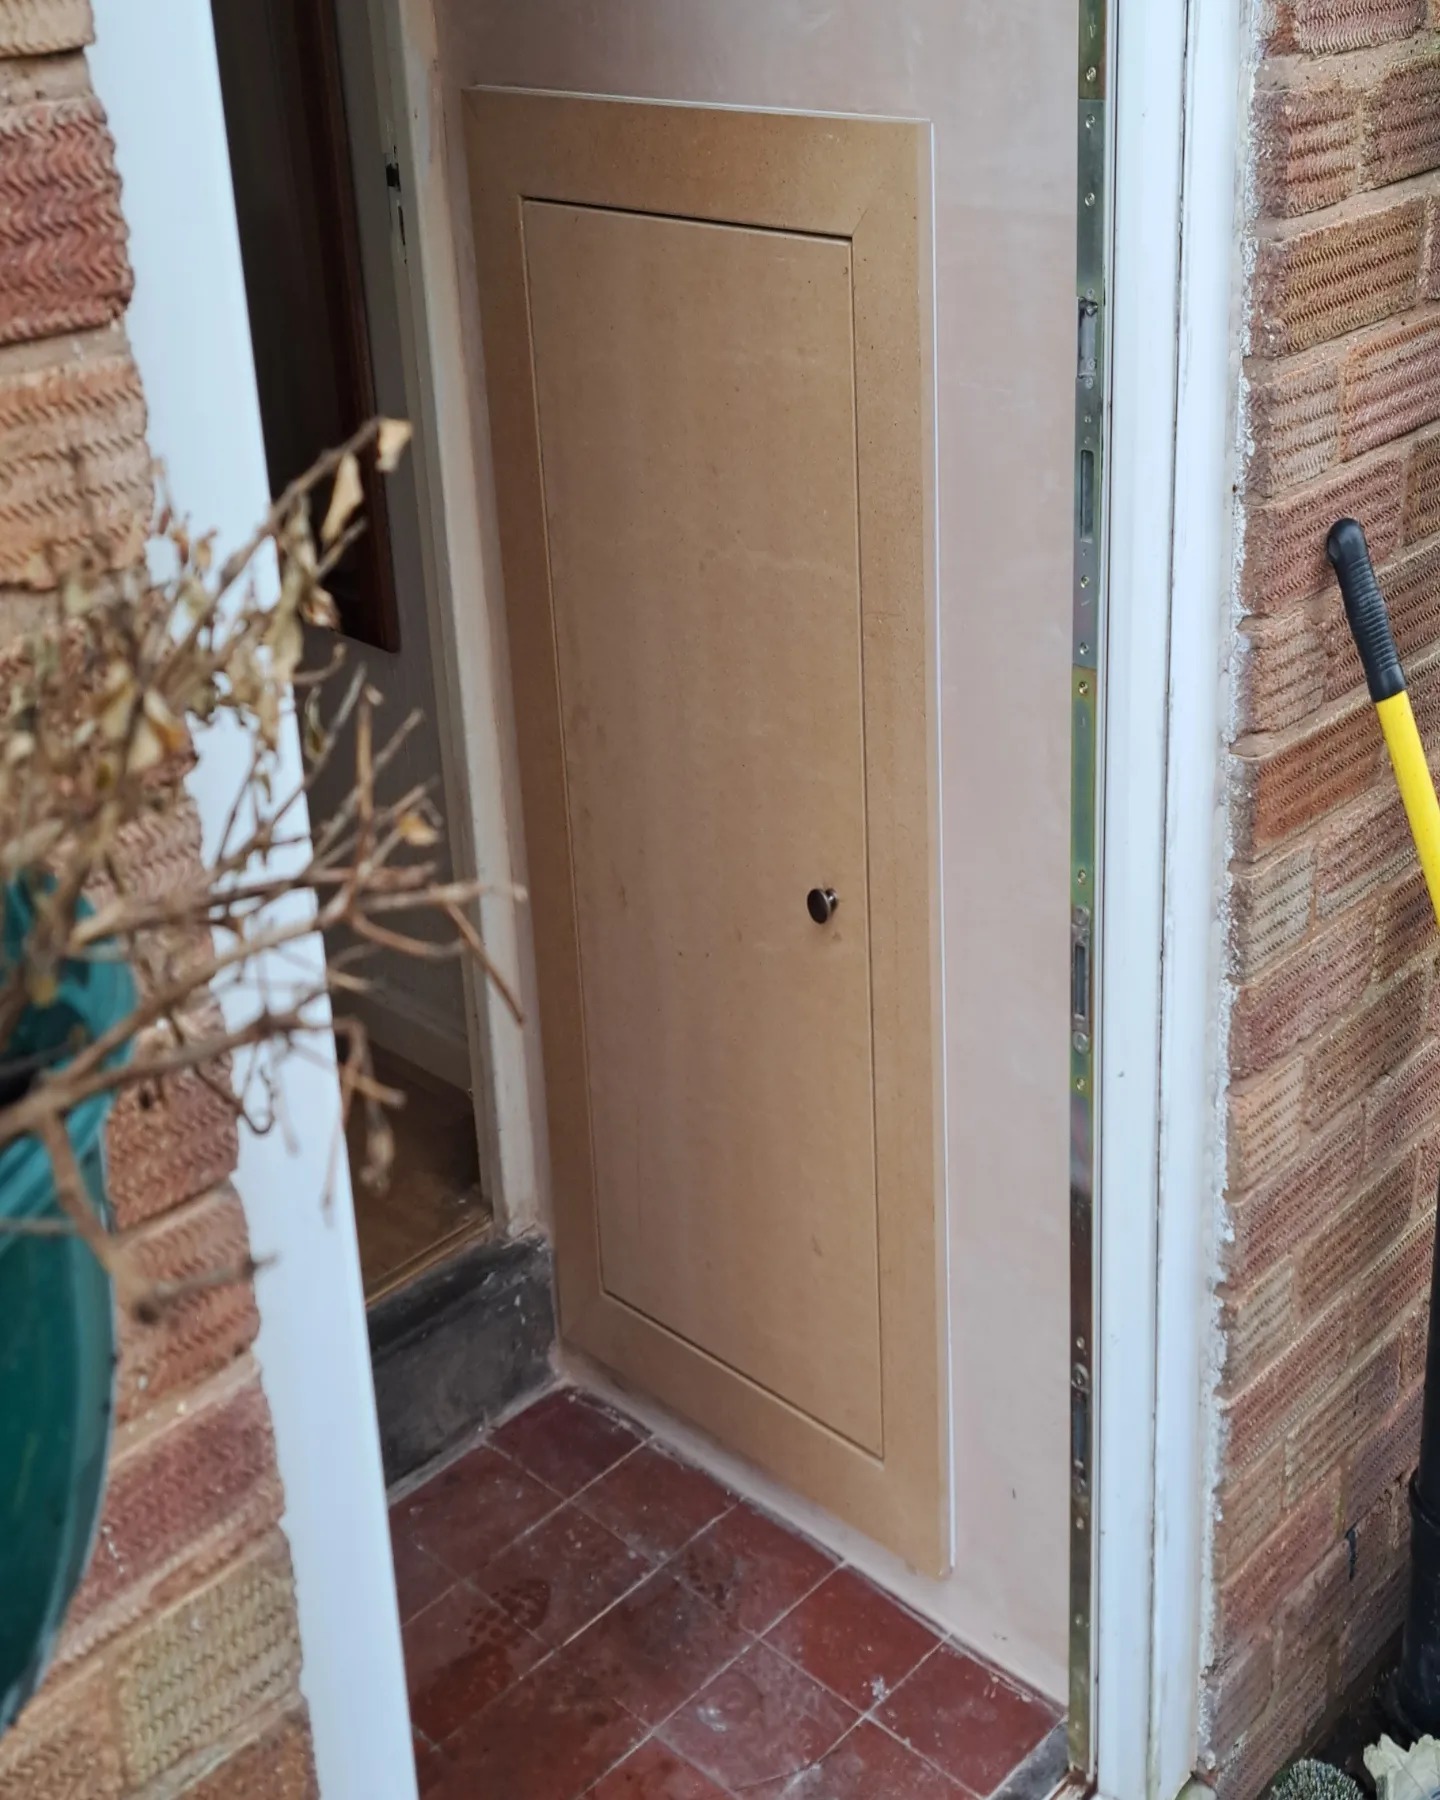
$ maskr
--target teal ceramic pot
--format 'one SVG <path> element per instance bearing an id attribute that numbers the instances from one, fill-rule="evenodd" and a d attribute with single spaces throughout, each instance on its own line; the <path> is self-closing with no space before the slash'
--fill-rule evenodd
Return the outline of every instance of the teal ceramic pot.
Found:
<path id="1" fill-rule="evenodd" d="M 37 1140 L 24 1138 L 0 1151 L 0 1732 L 7 1727 L 40 1683 L 93 1546 L 102 1502 L 113 1412 L 115 1353 L 114 1299 L 109 1278 L 78 1237 L 7 1234 L 7 1222 L 61 1218 L 48 1155 Z M 28 1014 L 7 1055 L 34 1055 L 36 1045 L 94 1038 L 131 1011 L 136 997 L 129 969 L 120 962 L 98 961 L 68 969 L 55 1007 Z M 97 1216 L 106 1216 L 104 1131 L 110 1100 L 102 1095 L 75 1108 L 68 1121 L 69 1135 Z M 26 909 L 7 895 L 5 940 L 10 950 Z"/>

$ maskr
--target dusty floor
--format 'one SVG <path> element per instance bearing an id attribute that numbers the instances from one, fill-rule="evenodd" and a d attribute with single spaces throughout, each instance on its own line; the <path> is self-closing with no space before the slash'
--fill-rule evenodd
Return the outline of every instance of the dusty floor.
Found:
<path id="1" fill-rule="evenodd" d="M 357 1233 L 367 1303 L 380 1297 L 489 1229 L 490 1213 L 481 1191 L 474 1110 L 470 1094 L 439 1082 L 376 1047 L 374 1055 L 376 1077 L 406 1093 L 406 1102 L 388 1116 L 396 1142 L 390 1183 L 379 1192 L 368 1189 L 360 1178 L 365 1156 L 364 1108 L 352 1108 L 349 1132 Z"/>
<path id="2" fill-rule="evenodd" d="M 831 1800 L 1039 1800 L 1053 1788 L 1065 1760 L 1056 1709 L 979 1662 L 815 1545 L 734 1496 L 593 1399 L 567 1388 L 546 1396 L 392 1508 L 392 1527 L 421 1790 L 431 1800 Z"/>

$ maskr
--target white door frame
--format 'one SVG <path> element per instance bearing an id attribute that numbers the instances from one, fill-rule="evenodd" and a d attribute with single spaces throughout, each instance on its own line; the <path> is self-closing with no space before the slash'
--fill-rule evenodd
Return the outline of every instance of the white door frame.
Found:
<path id="1" fill-rule="evenodd" d="M 1099 1109 L 1095 1262 L 1097 1305 L 1095 1573 L 1092 1601 L 1093 1775 L 1103 1800 L 1173 1800 L 1195 1766 L 1207 1546 L 1210 1238 L 1220 1173 L 1221 896 L 1225 865 L 1220 813 L 1233 441 L 1235 238 L 1241 9 L 1216 0 L 1110 0 L 1110 409 L 1106 491 L 1109 528 L 1098 1009 Z M 463 740 L 473 842 L 486 847 L 489 875 L 507 881 L 518 836 L 506 740 L 510 707 L 483 431 L 476 430 L 463 373 L 480 349 L 466 322 L 452 182 L 465 180 L 443 118 L 434 0 L 367 0 L 408 225 L 401 291 L 431 527 L 428 576 L 456 598 L 436 611 L 450 715 Z M 532 1219 L 544 1208 L 543 1094 L 521 1037 L 492 1005 L 487 1019 L 497 1194 L 511 1219 Z M 502 967 L 527 969 L 527 934 L 513 905 L 493 903 L 484 925 Z"/>
<path id="2" fill-rule="evenodd" d="M 1241 8 L 1214 0 L 1112 0 L 1110 63 L 1112 105 L 1109 564 L 1104 743 L 1097 1256 L 1099 1347 L 1094 1643 L 1096 1776 L 1104 1800 L 1173 1800 L 1195 1769 L 1208 1581 L 1213 1229 L 1223 1178 L 1223 800 L 1238 358 L 1231 297 L 1238 291 L 1236 225 L 1240 173 Z"/>
<path id="3" fill-rule="evenodd" d="M 511 763 L 511 703 L 487 431 L 472 415 L 473 373 L 481 367 L 478 316 L 468 325 L 452 205 L 467 190 L 463 156 L 450 136 L 441 97 L 433 0 L 363 0 L 371 34 L 381 133 L 399 173 L 396 226 L 392 237 L 407 389 L 412 401 L 421 534 L 441 733 L 457 751 L 444 773 L 457 858 L 494 886 L 481 903 L 481 928 L 489 957 L 530 1008 L 533 992 L 529 926 L 515 885 L 523 869 L 516 772 Z M 535 1052 L 491 981 L 467 978 L 467 1025 L 481 1148 L 482 1180 L 496 1214 L 512 1231 L 535 1224 L 549 1213 L 542 1080 Z"/>

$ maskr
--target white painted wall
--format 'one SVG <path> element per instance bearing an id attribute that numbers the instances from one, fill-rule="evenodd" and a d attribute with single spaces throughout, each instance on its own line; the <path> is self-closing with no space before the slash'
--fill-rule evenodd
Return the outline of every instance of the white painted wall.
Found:
<path id="1" fill-rule="evenodd" d="M 1059 1696 L 1066 1688 L 1068 1208 L 1067 1129 L 1070 580 L 1074 366 L 1075 0 L 644 0 L 434 0 L 437 37 L 427 43 L 429 0 L 388 0 L 391 25 L 428 64 L 410 86 L 432 110 L 416 124 L 423 182 L 449 186 L 456 265 L 447 276 L 455 300 L 442 365 L 450 409 L 467 382 L 482 516 L 488 497 L 488 441 L 465 177 L 456 134 L 457 93 L 467 85 L 500 84 L 694 102 L 902 115 L 932 120 L 935 128 L 937 391 L 947 1192 L 955 1461 L 955 1575 L 938 1585 L 875 1566 L 970 1642 Z M 492 561 L 484 570 L 484 599 L 497 648 L 493 706 L 503 725 L 508 712 L 499 577 Z M 506 825 L 518 827 L 512 750 Z M 1015 672 L 1023 668 L 1026 704 L 1013 705 Z"/>
<path id="2" fill-rule="evenodd" d="M 243 1138 L 237 1179 L 257 1256 L 275 1259 L 256 1284 L 261 1320 L 257 1352 L 272 1413 L 286 1498 L 284 1525 L 294 1560 L 304 1663 L 301 1682 L 310 1713 L 324 1800 L 415 1800 L 415 1779 L 353 1212 L 343 1157 L 331 1210 L 321 1204 L 340 1108 L 334 1069 L 294 1062 L 289 1071 L 286 1101 L 299 1130 L 291 1147 L 279 1135 Z M 115 134 L 136 280 L 129 329 L 148 399 L 151 449 L 166 463 L 176 502 L 200 527 L 218 527 L 221 551 L 246 535 L 269 501 L 210 12 L 199 0 L 97 0 L 93 75 Z M 245 767 L 241 738 L 216 731 L 205 737 L 192 787 L 206 825 L 216 831 Z M 292 775 L 300 766 L 293 730 L 286 749 Z M 313 939 L 307 952 L 316 966 L 321 946 Z"/>

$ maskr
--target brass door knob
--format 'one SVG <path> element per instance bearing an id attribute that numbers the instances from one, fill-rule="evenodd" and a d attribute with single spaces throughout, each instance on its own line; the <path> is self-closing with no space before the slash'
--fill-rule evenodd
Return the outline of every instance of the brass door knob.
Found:
<path id="1" fill-rule="evenodd" d="M 816 888 L 811 890 L 807 896 L 806 904 L 809 915 L 816 924 L 824 925 L 832 919 L 838 907 L 839 901 L 838 893 L 832 888 Z"/>

